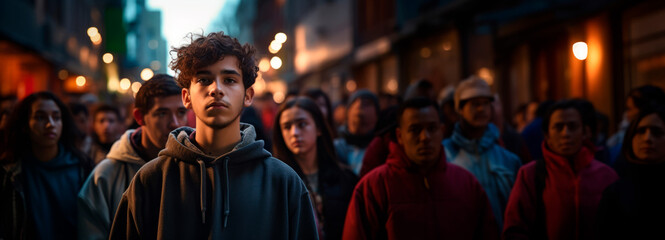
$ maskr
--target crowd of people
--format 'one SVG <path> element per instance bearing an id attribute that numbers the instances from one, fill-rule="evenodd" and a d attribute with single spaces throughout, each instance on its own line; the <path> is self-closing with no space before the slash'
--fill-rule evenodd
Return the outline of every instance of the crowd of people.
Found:
<path id="1" fill-rule="evenodd" d="M 590 239 L 665 238 L 659 227 L 665 225 L 665 101 L 664 91 L 648 84 L 629 91 L 623 120 L 614 136 L 609 134 L 608 120 L 586 99 L 566 99 L 526 103 L 508 121 L 498 98 L 486 81 L 476 76 L 460 81 L 450 93 L 438 100 L 429 81 L 422 79 L 411 84 L 402 96 L 378 95 L 366 89 L 356 90 L 344 103 L 333 103 L 321 89 L 293 90 L 282 104 L 275 103 L 270 93 L 255 96 L 253 85 L 258 73 L 253 47 L 220 32 L 193 36 L 190 44 L 174 49 L 175 57 L 170 64 L 177 77 L 158 73 L 138 90 L 129 117 L 134 123 L 129 126 L 121 110 L 111 104 L 99 104 L 92 109 L 78 102 L 66 103 L 51 92 L 36 92 L 22 99 L 2 97 L 0 121 L 0 239 L 201 239 L 205 238 L 260 239 Z"/>

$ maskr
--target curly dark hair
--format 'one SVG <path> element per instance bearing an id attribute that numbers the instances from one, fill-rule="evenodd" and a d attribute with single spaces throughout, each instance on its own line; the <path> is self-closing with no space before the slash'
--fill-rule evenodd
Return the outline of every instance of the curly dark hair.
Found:
<path id="1" fill-rule="evenodd" d="M 233 56 L 237 57 L 242 74 L 244 87 L 246 89 L 253 85 L 257 76 L 258 68 L 254 56 L 255 48 L 249 44 L 241 45 L 237 39 L 227 35 L 226 36 L 223 31 L 211 33 L 207 35 L 190 33 L 188 36 L 191 40 L 190 45 L 185 45 L 179 48 L 173 47 L 170 53 L 175 53 L 176 57 L 170 62 L 170 68 L 176 72 L 176 80 L 179 86 L 183 88 L 189 88 L 196 70 L 211 65 L 227 56 Z"/>

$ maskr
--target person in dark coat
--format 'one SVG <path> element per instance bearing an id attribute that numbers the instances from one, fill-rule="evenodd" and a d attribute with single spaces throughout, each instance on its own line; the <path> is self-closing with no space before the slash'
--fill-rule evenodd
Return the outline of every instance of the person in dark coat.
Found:
<path id="1" fill-rule="evenodd" d="M 333 144 L 332 131 L 315 102 L 305 97 L 298 97 L 282 105 L 275 120 L 273 135 L 275 157 L 283 161 L 294 169 L 306 184 L 310 193 L 310 198 L 316 214 L 320 239 L 341 239 L 346 212 L 357 178 L 350 170 L 341 166 L 336 159 L 336 155 Z"/>
<path id="2" fill-rule="evenodd" d="M 17 105 L 9 119 L 7 132 L 0 147 L 0 213 L 0 239 L 76 239 L 77 227 L 76 200 L 77 194 L 91 169 L 93 164 L 77 147 L 75 141 L 79 133 L 69 109 L 57 96 L 49 92 L 38 92 L 28 96 Z"/>
<path id="3" fill-rule="evenodd" d="M 665 223 L 665 191 L 665 109 L 644 111 L 630 124 L 623 141 L 623 154 L 626 160 L 625 170 L 618 181 L 609 186 L 603 193 L 598 212 L 598 239 L 665 239 L 665 233 L 661 230 Z"/>

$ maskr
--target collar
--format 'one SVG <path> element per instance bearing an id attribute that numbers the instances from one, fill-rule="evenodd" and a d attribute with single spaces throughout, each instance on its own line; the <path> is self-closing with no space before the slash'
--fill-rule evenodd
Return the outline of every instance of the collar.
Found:
<path id="1" fill-rule="evenodd" d="M 389 148 L 390 152 L 386 162 L 386 164 L 399 168 L 402 168 L 410 172 L 415 172 L 420 173 L 419 167 L 408 158 L 405 153 L 402 146 L 395 142 L 389 142 Z M 439 160 L 432 169 L 428 170 L 428 174 L 435 171 L 445 171 L 447 166 L 446 156 L 445 158 L 444 150 L 442 145 L 440 145 L 441 149 L 440 152 L 440 156 Z"/>
<path id="2" fill-rule="evenodd" d="M 569 159 L 563 156 L 557 154 L 553 152 L 548 148 L 544 140 L 541 146 L 543 154 L 546 161 L 558 167 L 560 167 L 573 170 L 576 173 L 585 168 L 591 163 L 594 158 L 593 151 L 585 144 L 572 158 L 573 167 L 570 163 Z"/>

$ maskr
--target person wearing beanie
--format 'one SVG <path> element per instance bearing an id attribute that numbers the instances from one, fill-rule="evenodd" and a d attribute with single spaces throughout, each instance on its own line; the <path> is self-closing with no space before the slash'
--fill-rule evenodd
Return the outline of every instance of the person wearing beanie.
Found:
<path id="1" fill-rule="evenodd" d="M 362 89 L 355 92 L 349 99 L 347 107 L 347 122 L 341 131 L 339 138 L 335 139 L 334 143 L 337 154 L 341 162 L 351 168 L 353 172 L 357 175 L 359 174 L 362 166 L 362 161 L 366 150 L 373 138 L 376 125 L 378 121 L 379 105 L 378 97 L 370 91 L 365 89 Z"/>
<path id="2" fill-rule="evenodd" d="M 453 130 L 451 137 L 443 141 L 446 157 L 448 161 L 464 168 L 472 173 L 476 177 L 487 194 L 496 220 L 501 229 L 503 221 L 503 215 L 512 187 L 521 164 L 519 157 L 500 146 L 499 141 L 499 130 L 491 121 L 493 95 L 490 88 L 486 81 L 476 76 L 471 77 L 459 83 L 454 94 L 455 109 L 460 117 Z"/>

